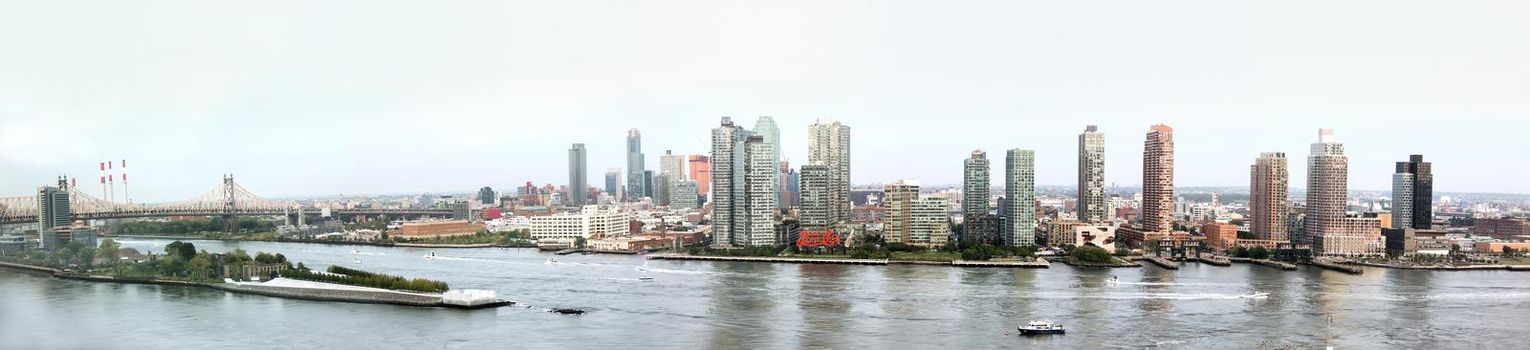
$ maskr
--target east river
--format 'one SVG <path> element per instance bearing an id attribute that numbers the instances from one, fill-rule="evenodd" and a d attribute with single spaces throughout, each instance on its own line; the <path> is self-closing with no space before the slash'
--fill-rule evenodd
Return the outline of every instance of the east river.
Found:
<path id="1" fill-rule="evenodd" d="M 193 241 L 199 249 L 278 252 L 316 268 L 336 264 L 384 273 L 444 280 L 455 289 L 487 289 L 521 303 L 514 307 L 477 311 L 291 300 L 194 288 L 78 282 L 0 268 L 0 349 L 115 348 L 243 349 L 248 348 L 380 349 L 391 348 L 732 348 L 765 349 L 1180 348 L 1191 349 L 1318 348 L 1523 349 L 1530 326 L 1530 273 L 1501 271 L 1437 272 L 1370 269 L 1358 276 L 1305 267 L 1295 272 L 1244 264 L 1225 268 L 1191 263 L 1175 272 L 1151 266 L 1128 269 L 1075 269 L 1057 263 L 1052 269 L 961 268 L 907 265 L 869 266 L 673 261 L 658 260 L 647 263 L 653 281 L 639 281 L 642 256 L 610 255 L 560 255 L 556 266 L 545 263 L 552 254 L 528 249 L 435 249 L 441 259 L 423 259 L 432 249 L 364 247 L 287 243 Z M 1068 335 L 1028 338 L 1016 336 L 1015 326 L 1030 320 L 1049 320 L 1067 325 Z M 158 253 L 168 240 L 126 239 L 122 246 Z M 547 313 L 553 307 L 583 308 L 590 312 L 577 317 Z M 1126 283 L 1112 286 L 1103 282 L 1113 274 Z M 1253 292 L 1268 292 L 1268 299 L 1248 298 Z"/>

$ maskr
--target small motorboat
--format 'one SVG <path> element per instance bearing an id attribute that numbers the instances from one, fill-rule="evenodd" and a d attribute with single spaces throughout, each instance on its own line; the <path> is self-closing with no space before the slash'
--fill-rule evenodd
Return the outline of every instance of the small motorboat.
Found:
<path id="1" fill-rule="evenodd" d="M 1107 285 L 1112 285 L 1112 286 L 1120 284 L 1121 281 L 1119 280 L 1117 276 L 1111 276 L 1110 278 L 1105 281 Z"/>
<path id="2" fill-rule="evenodd" d="M 1021 335 L 1027 336 L 1056 334 L 1066 334 L 1063 325 L 1044 321 L 1032 321 L 1025 325 L 1022 325 L 1017 327 Z"/>
<path id="3" fill-rule="evenodd" d="M 654 280 L 654 278 L 650 276 L 646 275 L 644 275 L 637 278 L 641 281 L 650 281 Z"/>
<path id="4" fill-rule="evenodd" d="M 554 258 L 550 258 L 543 262 L 547 265 L 557 265 L 558 263 L 558 261 Z"/>
<path id="5" fill-rule="evenodd" d="M 435 252 L 433 250 L 423 257 L 428 260 L 434 260 L 438 258 Z"/>

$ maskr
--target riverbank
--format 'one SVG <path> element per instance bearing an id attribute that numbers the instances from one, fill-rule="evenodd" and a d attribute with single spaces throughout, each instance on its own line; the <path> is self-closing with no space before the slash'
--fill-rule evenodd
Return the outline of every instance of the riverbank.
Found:
<path id="1" fill-rule="evenodd" d="M 236 238 L 214 238 L 202 236 L 175 236 L 153 235 L 104 235 L 100 238 L 162 239 L 169 240 L 202 240 L 211 241 L 252 242 L 297 243 L 308 243 L 315 244 L 361 246 L 392 247 L 433 248 L 453 249 L 474 248 L 536 248 L 535 244 L 500 244 L 490 243 L 468 244 L 439 244 L 396 242 L 380 242 L 358 241 L 295 239 L 282 238 L 274 239 Z"/>
<path id="2" fill-rule="evenodd" d="M 884 266 L 889 265 L 922 265 L 968 267 L 999 267 L 1022 268 L 1050 268 L 1050 262 L 1042 259 L 1035 261 L 1013 261 L 997 260 L 987 261 L 955 260 L 948 262 L 930 261 L 877 259 L 823 258 L 791 257 L 747 257 L 691 255 L 667 253 L 669 254 L 653 254 L 647 255 L 647 259 L 663 260 L 689 260 L 712 261 L 757 262 L 811 264 L 836 264 Z"/>
<path id="3" fill-rule="evenodd" d="M 1530 272 L 1530 265 L 1477 265 L 1455 266 L 1421 266 L 1395 265 L 1366 262 L 1350 262 L 1350 264 L 1373 267 L 1409 270 L 1453 271 L 1469 271 L 1492 270 L 1525 271 Z"/>
<path id="4" fill-rule="evenodd" d="M 458 300 L 448 300 L 447 294 L 414 293 L 372 288 L 278 278 L 267 283 L 240 282 L 224 283 L 208 283 L 150 278 L 139 279 L 66 272 L 46 267 L 5 262 L 0 262 L 0 267 L 47 274 L 54 278 L 77 281 L 128 284 L 140 284 L 202 288 L 234 293 L 302 300 L 425 307 L 468 309 L 481 309 L 514 305 L 513 301 L 498 299 L 490 301 L 462 302 Z"/>

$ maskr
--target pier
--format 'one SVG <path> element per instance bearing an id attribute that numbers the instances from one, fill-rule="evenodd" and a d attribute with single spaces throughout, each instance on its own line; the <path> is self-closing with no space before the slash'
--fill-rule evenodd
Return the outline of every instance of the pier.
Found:
<path id="1" fill-rule="evenodd" d="M 1178 262 L 1171 261 L 1161 257 L 1153 256 L 1143 258 L 1157 265 L 1166 269 L 1173 270 L 1177 270 L 1181 267 Z"/>
<path id="2" fill-rule="evenodd" d="M 996 267 L 1019 268 L 1050 268 L 1050 263 L 1044 259 L 1039 259 L 1027 262 L 1021 261 L 979 261 L 957 260 L 951 262 L 950 265 L 960 267 Z"/>
<path id="3" fill-rule="evenodd" d="M 1357 267 L 1318 260 L 1314 260 L 1309 264 L 1326 269 L 1332 270 L 1349 274 L 1358 275 L 1363 274 L 1363 269 Z"/>

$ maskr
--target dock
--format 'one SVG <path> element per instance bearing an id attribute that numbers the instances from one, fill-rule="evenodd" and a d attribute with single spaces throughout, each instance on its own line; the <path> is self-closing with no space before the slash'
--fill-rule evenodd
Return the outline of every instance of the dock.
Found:
<path id="1" fill-rule="evenodd" d="M 1178 270 L 1180 267 L 1179 263 L 1160 257 L 1152 256 L 1154 257 L 1145 257 L 1145 259 L 1157 265 L 1166 269 L 1173 270 Z"/>
<path id="2" fill-rule="evenodd" d="M 580 252 L 582 250 L 575 248 L 570 248 L 568 249 L 560 250 L 555 252 L 554 254 L 559 255 L 567 255 Z"/>
<path id="3" fill-rule="evenodd" d="M 1358 275 L 1363 274 L 1363 269 L 1357 267 L 1318 260 L 1314 260 L 1309 264 L 1326 269 L 1332 270 L 1349 274 Z"/>
<path id="4" fill-rule="evenodd" d="M 960 267 L 993 267 L 1016 268 L 1050 268 L 1050 263 L 1044 259 L 1038 259 L 1034 261 L 1025 262 L 1021 261 L 979 261 L 957 260 L 952 261 L 949 265 Z"/>
<path id="5" fill-rule="evenodd" d="M 1190 260 L 1215 266 L 1226 267 L 1231 266 L 1231 261 L 1226 259 L 1222 257 L 1214 256 L 1207 257 L 1201 257 L 1193 258 Z"/>
<path id="6" fill-rule="evenodd" d="M 693 260 L 716 261 L 749 262 L 799 263 L 834 264 L 867 265 L 888 265 L 889 261 L 885 259 L 837 259 L 815 258 L 777 257 L 745 257 L 723 256 L 704 256 L 673 254 L 652 254 L 647 256 L 648 259 L 669 260 Z"/>

